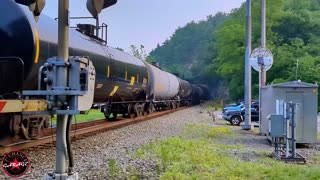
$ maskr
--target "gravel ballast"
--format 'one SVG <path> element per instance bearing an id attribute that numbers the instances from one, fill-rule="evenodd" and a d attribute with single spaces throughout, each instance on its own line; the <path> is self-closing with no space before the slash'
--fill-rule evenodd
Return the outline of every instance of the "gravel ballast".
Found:
<path id="1" fill-rule="evenodd" d="M 226 122 L 222 121 L 213 122 L 211 117 L 201 106 L 195 106 L 171 114 L 118 129 L 96 134 L 92 136 L 84 138 L 72 143 L 72 147 L 75 155 L 75 166 L 74 170 L 79 173 L 80 179 L 110 179 L 110 171 L 109 166 L 110 162 L 115 161 L 120 171 L 125 172 L 131 171 L 133 165 L 135 170 L 140 172 L 144 172 L 140 179 L 158 179 L 155 173 L 155 162 L 142 160 L 135 158 L 130 154 L 143 145 L 153 141 L 169 137 L 178 136 L 183 130 L 186 124 L 201 124 L 205 123 L 209 125 L 216 126 L 224 125 L 229 126 Z M 25 151 L 29 157 L 31 162 L 31 166 L 28 172 L 23 179 L 42 179 L 47 172 L 55 169 L 55 148 L 36 149 L 36 148 L 31 151 Z M 257 151 L 273 151 L 273 147 L 270 146 L 264 136 L 258 136 L 256 131 L 240 132 L 244 136 L 226 141 L 226 143 L 243 143 L 248 151 L 248 157 L 255 155 Z M 320 156 L 319 149 L 319 142 L 310 148 L 299 149 L 298 152 L 307 157 Z M 0 179 L 9 179 L 1 171 Z M 218 112 L 215 112 L 217 118 Z M 123 180 L 123 177 L 118 178 Z"/>

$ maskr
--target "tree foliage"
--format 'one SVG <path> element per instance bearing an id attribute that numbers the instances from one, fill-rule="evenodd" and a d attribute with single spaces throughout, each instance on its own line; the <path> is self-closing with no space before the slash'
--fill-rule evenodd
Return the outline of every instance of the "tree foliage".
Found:
<path id="1" fill-rule="evenodd" d="M 211 56 L 214 56 L 210 52 L 209 47 L 212 40 L 212 32 L 219 26 L 226 16 L 227 15 L 223 13 L 219 13 L 214 16 L 208 16 L 206 20 L 198 22 L 193 21 L 189 23 L 184 27 L 180 27 L 175 31 L 173 35 L 160 46 L 150 52 L 150 56 L 154 57 L 154 60 L 158 61 L 163 68 L 171 72 L 180 74 L 180 76 L 188 79 L 192 79 L 196 78 L 205 72 L 203 70 L 203 66 L 210 63 Z"/>
<path id="2" fill-rule="evenodd" d="M 171 38 L 166 41 L 150 53 L 150 56 L 158 61 L 168 70 L 172 72 L 177 72 L 192 80 L 202 82 L 211 83 L 211 86 L 222 85 L 227 86 L 231 99 L 243 99 L 244 91 L 244 77 L 246 10 L 244 2 L 241 7 L 233 10 L 230 14 L 219 13 L 214 16 L 208 16 L 207 20 L 198 22 L 191 22 L 182 28 L 178 28 Z M 320 40 L 320 1 L 316 0 L 267 0 L 267 48 L 272 51 L 274 59 L 274 63 L 271 69 L 267 73 L 267 83 L 276 83 L 297 80 L 312 83 L 320 81 Z M 260 47 L 261 41 L 261 0 L 252 0 L 252 49 Z M 258 94 L 258 73 L 252 70 L 253 94 L 256 98 Z"/>
<path id="3" fill-rule="evenodd" d="M 133 45 L 132 44 L 129 48 L 129 53 L 134 56 L 142 60 L 146 60 L 147 56 L 147 54 L 145 50 L 143 45 L 140 45 L 139 49 L 137 46 Z"/>

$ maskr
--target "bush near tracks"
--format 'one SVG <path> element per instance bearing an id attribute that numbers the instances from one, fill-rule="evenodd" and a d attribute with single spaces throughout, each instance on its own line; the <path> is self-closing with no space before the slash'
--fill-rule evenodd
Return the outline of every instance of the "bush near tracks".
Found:
<path id="1" fill-rule="evenodd" d="M 161 179 L 320 179 L 319 164 L 311 166 L 307 165 L 289 164 L 276 160 L 271 154 L 271 152 L 252 152 L 256 156 L 252 159 L 244 158 L 236 155 L 252 153 L 244 150 L 244 146 L 240 143 L 236 144 L 227 144 L 225 139 L 231 139 L 239 135 L 233 127 L 213 127 L 205 125 L 197 125 L 193 124 L 186 127 L 184 133 L 179 137 L 170 138 L 158 141 L 147 145 L 136 151 L 137 157 L 144 159 L 157 161 L 158 173 Z"/>

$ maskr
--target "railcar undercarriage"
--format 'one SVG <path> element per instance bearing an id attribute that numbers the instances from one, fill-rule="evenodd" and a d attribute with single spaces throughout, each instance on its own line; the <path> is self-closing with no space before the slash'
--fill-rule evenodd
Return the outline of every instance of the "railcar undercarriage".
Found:
<path id="1" fill-rule="evenodd" d="M 19 113 L 2 113 L 4 114 L 0 114 L 0 141 L 3 142 L 7 140 L 8 138 L 16 140 L 22 139 L 27 140 L 32 139 L 36 139 L 41 137 L 43 133 L 43 130 L 49 127 L 49 121 L 51 117 L 50 115 L 22 115 Z M 3 143 L 0 144 L 1 145 L 3 145 Z"/>

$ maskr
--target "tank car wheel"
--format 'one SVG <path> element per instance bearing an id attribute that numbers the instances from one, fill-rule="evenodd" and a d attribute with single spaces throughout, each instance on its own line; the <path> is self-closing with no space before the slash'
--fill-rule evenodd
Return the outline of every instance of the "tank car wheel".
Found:
<path id="1" fill-rule="evenodd" d="M 17 126 L 18 132 L 20 128 L 20 123 L 19 121 L 16 127 L 15 118 L 14 120 L 13 115 L 1 114 L 0 115 L 0 146 L 2 146 L 8 144 L 7 142 L 16 135 L 17 132 L 15 131 Z M 20 120 L 20 118 L 17 119 Z"/>
<path id="2" fill-rule="evenodd" d="M 170 102 L 169 106 L 171 111 L 172 110 L 174 109 L 174 102 Z"/>
<path id="3" fill-rule="evenodd" d="M 43 131 L 45 128 L 45 123 L 44 125 L 45 121 L 46 120 L 42 119 L 38 126 L 35 130 L 36 130 L 35 135 L 31 135 L 32 137 L 32 139 L 38 139 L 42 137 L 43 135 Z"/>
<path id="4" fill-rule="evenodd" d="M 176 109 L 177 107 L 177 103 L 175 102 L 173 102 L 173 109 Z"/>
<path id="5" fill-rule="evenodd" d="M 146 113 L 149 114 L 153 113 L 154 110 L 153 105 L 154 104 L 150 104 L 148 105 L 147 105 L 146 109 Z"/>
<path id="6" fill-rule="evenodd" d="M 133 111 L 135 115 L 135 117 L 138 117 L 142 115 L 142 111 L 140 109 L 139 104 L 135 104 L 134 106 L 133 104 Z"/>
<path id="7" fill-rule="evenodd" d="M 155 110 L 154 105 L 152 103 L 149 107 L 150 114 L 151 112 L 152 114 Z"/>
<path id="8" fill-rule="evenodd" d="M 30 120 L 28 119 L 23 119 L 21 125 L 21 132 L 22 138 L 27 139 L 31 139 L 29 132 L 30 122 Z"/>
<path id="9" fill-rule="evenodd" d="M 134 113 L 129 113 L 129 118 L 131 118 L 131 119 L 136 117 Z"/>
<path id="10" fill-rule="evenodd" d="M 144 116 L 148 114 L 148 112 L 146 110 L 146 105 L 147 104 L 143 103 L 141 105 L 141 115 Z"/>
<path id="11" fill-rule="evenodd" d="M 29 118 L 23 119 L 21 125 L 21 131 L 20 135 L 22 139 L 27 139 L 25 140 L 34 139 L 38 139 L 43 136 L 43 131 L 46 127 L 47 125 L 45 124 L 47 119 L 44 116 L 43 118 L 38 118 L 41 119 L 39 123 L 38 119 L 36 120 L 32 120 Z"/>
<path id="12" fill-rule="evenodd" d="M 116 119 L 118 114 L 119 113 L 114 112 L 112 114 L 113 117 L 111 118 Z"/>
<path id="13" fill-rule="evenodd" d="M 111 121 L 112 121 L 116 120 L 118 113 L 114 112 L 112 112 L 112 113 L 108 115 L 107 117 L 106 115 L 106 120 Z M 111 115 L 112 114 L 112 117 Z"/>
<path id="14" fill-rule="evenodd" d="M 128 116 L 131 118 L 135 118 L 136 117 L 136 113 L 134 111 L 134 105 L 133 104 L 129 104 L 128 107 Z"/>
<path id="15" fill-rule="evenodd" d="M 146 104 L 145 103 L 144 110 L 144 114 L 146 115 L 150 114 L 150 110 L 148 109 L 150 109 L 150 105 Z"/>

